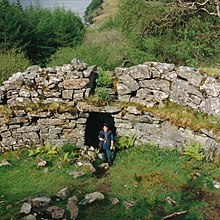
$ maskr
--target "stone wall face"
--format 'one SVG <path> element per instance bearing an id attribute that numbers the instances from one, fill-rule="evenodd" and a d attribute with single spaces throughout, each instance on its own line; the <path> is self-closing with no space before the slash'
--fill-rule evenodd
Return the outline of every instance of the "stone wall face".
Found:
<path id="1" fill-rule="evenodd" d="M 0 90 L 0 152 L 12 149 L 14 150 L 23 147 L 27 147 L 50 144 L 51 145 L 62 145 L 67 143 L 82 147 L 85 142 L 85 137 L 86 123 L 90 112 L 110 113 L 114 119 L 117 135 L 136 136 L 136 143 L 153 143 L 165 147 L 174 147 L 181 150 L 188 142 L 192 140 L 201 144 L 207 153 L 209 152 L 211 158 L 220 153 L 220 137 L 215 136 L 212 131 L 208 131 L 203 129 L 195 134 L 190 130 L 177 127 L 166 121 L 162 120 L 152 113 L 146 112 L 141 112 L 134 106 L 130 106 L 124 109 L 111 106 L 97 107 L 89 105 L 85 102 L 94 86 L 94 82 L 97 71 L 96 67 L 88 67 L 83 63 L 75 59 L 71 63 L 61 67 L 47 68 L 41 68 L 37 66 L 30 67 L 23 73 L 15 73 L 9 80 L 4 82 Z M 220 116 L 220 83 L 215 79 L 205 75 L 200 74 L 199 72 L 188 67 L 180 67 L 176 69 L 173 64 L 165 64 L 152 62 L 128 68 L 116 68 L 114 77 L 118 78 L 117 86 L 118 101 L 134 102 L 149 106 L 168 100 L 203 111 L 216 116 Z"/>
<path id="2" fill-rule="evenodd" d="M 197 70 L 187 67 L 182 67 L 176 68 L 174 64 L 170 64 L 151 62 L 149 62 L 142 65 L 135 66 L 128 68 L 117 68 L 115 72 L 118 78 L 117 90 L 118 94 L 118 99 L 121 101 L 127 101 L 140 103 L 149 107 L 167 100 L 170 100 L 181 105 L 185 105 L 206 113 L 217 116 L 220 116 L 220 82 L 214 78 L 201 73 Z"/>

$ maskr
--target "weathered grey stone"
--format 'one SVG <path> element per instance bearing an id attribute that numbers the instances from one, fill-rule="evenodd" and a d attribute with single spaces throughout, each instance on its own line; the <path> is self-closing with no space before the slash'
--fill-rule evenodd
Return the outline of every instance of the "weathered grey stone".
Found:
<path id="1" fill-rule="evenodd" d="M 220 116 L 220 98 L 216 98 L 218 97 L 214 98 L 208 98 L 202 101 L 199 107 L 199 109 L 203 111 L 216 116 Z"/>
<path id="2" fill-rule="evenodd" d="M 28 203 L 23 203 L 20 210 L 20 213 L 29 214 L 31 211 L 32 206 Z"/>
<path id="3" fill-rule="evenodd" d="M 128 209 L 136 205 L 135 202 L 131 201 L 123 201 L 123 205 L 124 205 L 126 209 Z"/>
<path id="4" fill-rule="evenodd" d="M 53 127 L 55 128 L 50 128 L 49 131 L 49 135 L 58 135 L 62 133 L 63 128 Z"/>
<path id="5" fill-rule="evenodd" d="M 28 90 L 29 89 L 21 88 L 19 92 L 19 95 L 22 97 L 24 97 L 28 98 L 32 95 L 30 95 L 30 91 Z"/>
<path id="6" fill-rule="evenodd" d="M 118 79 L 118 82 L 121 83 L 122 83 L 128 87 L 128 89 L 132 90 L 130 91 L 135 91 L 139 89 L 140 86 L 137 80 L 136 80 L 129 75 L 127 74 L 123 74 L 125 75 L 121 75 Z M 119 88 L 118 87 L 117 85 L 117 92 Z"/>
<path id="7" fill-rule="evenodd" d="M 117 83 L 117 93 L 120 95 L 130 94 L 131 93 L 131 89 L 126 85 L 122 83 Z"/>
<path id="8" fill-rule="evenodd" d="M 34 215 L 30 214 L 29 215 L 24 217 L 22 220 L 36 220 L 36 217 Z"/>
<path id="9" fill-rule="evenodd" d="M 56 91 L 50 90 L 52 91 L 47 91 L 43 92 L 44 97 L 47 98 L 60 98 L 61 96 L 61 92 L 60 91 Z"/>
<path id="10" fill-rule="evenodd" d="M 38 121 L 38 124 L 41 125 L 47 125 L 54 126 L 63 125 L 69 122 L 69 120 L 61 119 L 55 119 L 57 118 L 50 119 L 46 119 L 42 118 L 41 120 L 41 117 Z"/>
<path id="11" fill-rule="evenodd" d="M 141 115 L 141 111 L 136 108 L 138 107 L 134 106 L 128 106 L 126 110 L 127 111 L 132 114 L 137 115 Z"/>
<path id="12" fill-rule="evenodd" d="M 44 196 L 36 198 L 35 198 L 31 200 L 31 202 L 32 206 L 37 208 L 44 207 L 48 207 L 50 205 L 51 199 L 51 198 Z"/>
<path id="13" fill-rule="evenodd" d="M 220 83 L 218 82 L 217 81 L 217 80 L 211 77 L 207 77 L 207 78 L 202 86 L 200 86 L 200 88 L 203 92 L 204 90 L 208 96 L 213 97 L 218 97 L 220 93 Z"/>
<path id="14" fill-rule="evenodd" d="M 3 159 L 0 163 L 0 167 L 7 166 L 11 166 L 11 163 L 8 162 L 7 159 Z"/>
<path id="15" fill-rule="evenodd" d="M 127 122 L 124 121 L 123 123 L 119 122 L 116 121 L 115 124 L 116 127 L 119 128 L 129 129 L 133 128 L 133 126 L 131 122 L 125 121 Z"/>
<path id="16" fill-rule="evenodd" d="M 26 115 L 27 113 L 23 110 L 14 110 L 15 117 L 16 116 L 21 117 Z"/>
<path id="17" fill-rule="evenodd" d="M 115 205 L 119 203 L 120 202 L 118 198 L 109 198 L 109 199 L 113 205 Z"/>
<path id="18" fill-rule="evenodd" d="M 76 89 L 81 89 L 87 86 L 89 82 L 89 79 L 85 78 L 80 78 L 82 79 L 72 79 L 64 80 L 63 83 L 64 89 L 69 90 L 74 90 L 72 89 L 78 90 Z"/>
<path id="19" fill-rule="evenodd" d="M 151 79 L 153 80 L 148 80 L 140 81 L 140 86 L 143 88 L 148 88 L 154 90 L 158 90 L 166 92 L 170 92 L 170 83 L 168 81 L 164 80 L 163 80 Z"/>
<path id="20" fill-rule="evenodd" d="M 66 187 L 62 189 L 57 192 L 56 196 L 62 199 L 63 199 L 67 198 L 70 194 L 71 193 L 71 189 L 68 187 Z"/>
<path id="21" fill-rule="evenodd" d="M 4 123 L 1 127 L 0 125 L 0 133 L 5 132 L 9 131 L 8 130 L 8 126 Z"/>
<path id="22" fill-rule="evenodd" d="M 72 100 L 73 98 L 73 90 L 63 90 L 62 93 L 62 97 L 63 99 L 67 99 Z"/>
<path id="23" fill-rule="evenodd" d="M 6 131 L 1 133 L 1 137 L 6 138 L 11 136 L 11 131 Z"/>
<path id="24" fill-rule="evenodd" d="M 129 102 L 131 97 L 132 96 L 128 94 L 126 95 L 118 95 L 118 100 L 122 102 Z"/>
<path id="25" fill-rule="evenodd" d="M 67 209 L 70 213 L 70 218 L 74 220 L 77 219 L 79 210 L 77 204 L 78 206 L 78 200 L 76 196 L 72 196 L 74 197 L 69 198 L 67 204 Z"/>
<path id="26" fill-rule="evenodd" d="M 174 71 L 170 72 L 167 72 L 161 75 L 161 79 L 164 79 L 172 82 L 173 81 L 177 79 L 177 73 Z"/>
<path id="27" fill-rule="evenodd" d="M 89 78 L 93 72 L 97 72 L 97 67 L 95 66 L 91 66 L 89 67 L 83 71 L 83 75 L 85 78 Z"/>
<path id="28" fill-rule="evenodd" d="M 83 205 L 89 204 L 95 201 L 96 200 L 102 200 L 104 199 L 104 195 L 102 193 L 98 192 L 94 192 L 92 193 L 86 194 L 84 199 L 78 204 Z"/>
<path id="29" fill-rule="evenodd" d="M 170 99 L 175 102 L 179 104 L 189 105 L 190 106 L 194 108 L 198 108 L 197 105 L 200 104 L 200 103 L 202 99 L 202 93 L 194 87 L 188 84 L 188 82 L 180 80 L 177 80 L 173 82 L 171 89 L 172 92 L 171 93 Z"/>
<path id="30" fill-rule="evenodd" d="M 75 58 L 71 61 L 71 63 L 74 68 L 74 69 L 79 70 L 84 70 L 86 68 L 86 64 Z"/>
<path id="31" fill-rule="evenodd" d="M 75 90 L 73 97 L 74 100 L 80 100 L 85 98 L 85 92 L 84 94 L 85 90 Z"/>
<path id="32" fill-rule="evenodd" d="M 204 76 L 199 73 L 200 72 L 196 70 L 189 67 L 182 66 L 177 69 L 177 74 L 178 76 L 187 80 L 189 84 L 193 85 L 194 86 L 200 86 L 201 83 L 204 77 Z"/>
<path id="33" fill-rule="evenodd" d="M 147 65 L 138 65 L 136 66 L 135 66 L 128 68 L 126 72 L 133 78 L 136 79 L 141 80 L 146 79 L 150 79 L 152 76 L 151 70 L 149 66 Z"/>
<path id="34" fill-rule="evenodd" d="M 47 161 L 43 160 L 37 163 L 37 167 L 40 168 L 45 167 L 47 165 Z"/>
<path id="35" fill-rule="evenodd" d="M 153 67 L 155 68 L 161 73 L 165 73 L 170 72 L 174 70 L 175 66 L 174 64 L 165 63 L 155 62 L 147 62 L 144 64 L 151 66 L 149 67 Z"/>
<path id="36" fill-rule="evenodd" d="M 92 173 L 96 172 L 96 170 L 93 166 L 91 162 L 88 160 L 81 160 L 75 164 L 78 165 L 76 166 L 83 167 L 84 166 L 89 168 Z"/>
<path id="37" fill-rule="evenodd" d="M 31 103 L 31 99 L 29 98 L 21 97 L 17 97 L 15 100 L 15 101 L 16 102 L 11 104 L 18 105 L 26 105 L 30 103 Z"/>
<path id="38" fill-rule="evenodd" d="M 85 175 L 85 173 L 83 172 L 79 172 L 74 170 L 70 170 L 69 173 L 69 175 L 75 177 L 73 178 L 77 178 Z"/>
<path id="39" fill-rule="evenodd" d="M 48 211 L 51 215 L 53 219 L 59 219 L 63 218 L 65 210 L 60 208 L 61 207 L 56 206 L 52 206 L 48 208 L 47 209 L 47 213 Z"/>

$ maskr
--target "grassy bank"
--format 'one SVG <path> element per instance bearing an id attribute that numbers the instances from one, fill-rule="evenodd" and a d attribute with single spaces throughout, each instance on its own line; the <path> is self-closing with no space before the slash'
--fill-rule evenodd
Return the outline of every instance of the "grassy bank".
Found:
<path id="1" fill-rule="evenodd" d="M 75 179 L 69 175 L 69 171 L 77 168 L 72 164 L 64 164 L 58 169 L 56 158 L 48 166 L 48 173 L 43 169 L 36 168 L 37 159 L 28 156 L 26 151 L 14 152 L 4 154 L 0 156 L 0 160 L 6 158 L 12 163 L 12 167 L 0 167 L 1 178 L 0 185 L 0 219 L 4 220 L 11 219 L 16 219 L 16 215 L 19 211 L 21 204 L 17 202 L 30 196 L 45 195 L 53 195 L 60 189 L 69 185 L 73 190 L 72 194 L 77 196 L 80 201 L 85 194 L 95 191 L 100 191 L 105 195 L 105 199 L 86 206 L 79 206 L 79 215 L 78 219 L 107 219 L 159 219 L 175 212 L 186 211 L 186 213 L 172 219 L 216 219 L 211 217 L 219 214 L 219 206 L 220 192 L 213 187 L 212 179 L 219 179 L 220 174 L 218 165 L 207 162 L 199 162 L 192 160 L 188 157 L 179 155 L 175 150 L 169 150 L 159 149 L 153 146 L 141 146 L 130 149 L 118 151 L 114 164 L 102 178 L 97 178 L 89 173 L 85 176 L 78 179 Z M 108 198 L 115 198 L 116 197 L 120 200 L 119 204 L 113 205 Z M 133 202 L 134 206 L 126 209 L 122 202 Z M 174 202 L 171 206 L 167 199 L 168 197 L 172 198 Z M 58 206 L 65 207 L 65 202 L 61 202 Z M 205 217 L 209 212 L 209 218 Z M 94 163 L 100 163 L 100 160 Z"/>

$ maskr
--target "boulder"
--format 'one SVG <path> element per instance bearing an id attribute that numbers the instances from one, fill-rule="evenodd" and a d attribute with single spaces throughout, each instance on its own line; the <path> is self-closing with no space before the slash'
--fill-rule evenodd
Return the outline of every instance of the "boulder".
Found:
<path id="1" fill-rule="evenodd" d="M 63 218 L 65 210 L 60 208 L 61 207 L 56 206 L 52 206 L 48 208 L 47 207 L 47 212 L 50 213 L 53 219 L 59 219 Z"/>
<path id="2" fill-rule="evenodd" d="M 67 207 L 66 205 L 68 211 L 70 212 L 70 218 L 74 220 L 77 219 L 79 210 L 78 207 L 78 200 L 76 196 L 72 196 L 74 197 L 69 198 L 67 203 Z"/>
<path id="3" fill-rule="evenodd" d="M 66 187 L 57 192 L 56 196 L 62 199 L 63 199 L 67 198 L 70 194 L 71 193 L 71 189 L 68 187 Z"/>
<path id="4" fill-rule="evenodd" d="M 22 213 L 26 214 L 29 214 L 31 212 L 32 206 L 28 203 L 23 203 L 21 208 L 20 211 L 21 215 Z"/>

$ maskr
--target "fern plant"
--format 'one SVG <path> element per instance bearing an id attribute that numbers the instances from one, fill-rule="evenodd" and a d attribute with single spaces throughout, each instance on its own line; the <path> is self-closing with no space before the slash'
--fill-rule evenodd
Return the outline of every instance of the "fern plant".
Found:
<path id="1" fill-rule="evenodd" d="M 184 150 L 183 155 L 187 155 L 188 156 L 192 159 L 194 159 L 198 161 L 203 161 L 206 157 L 202 149 L 201 145 L 192 141 L 184 148 Z"/>
<path id="2" fill-rule="evenodd" d="M 124 148 L 126 149 L 134 147 L 135 142 L 136 138 L 135 135 L 129 136 L 130 137 L 123 135 L 122 136 L 116 137 L 115 144 L 118 149 L 124 149 Z"/>
<path id="3" fill-rule="evenodd" d="M 50 147 L 52 146 L 49 145 L 45 146 L 38 147 L 35 149 L 30 149 L 29 152 L 29 157 L 31 157 L 44 158 L 45 160 L 54 161 L 58 160 L 59 161 L 67 163 L 75 158 L 76 154 L 73 147 L 72 147 L 71 151 L 69 144 L 68 146 L 64 146 L 64 148 L 56 146 Z"/>

